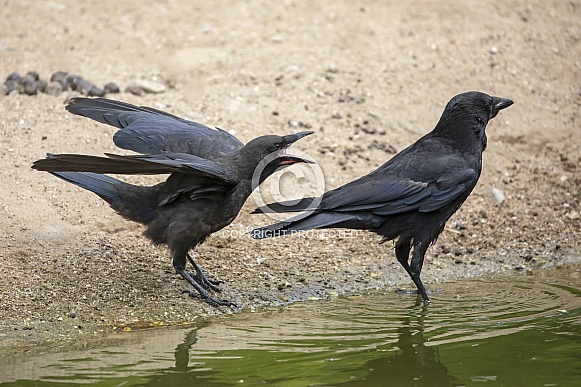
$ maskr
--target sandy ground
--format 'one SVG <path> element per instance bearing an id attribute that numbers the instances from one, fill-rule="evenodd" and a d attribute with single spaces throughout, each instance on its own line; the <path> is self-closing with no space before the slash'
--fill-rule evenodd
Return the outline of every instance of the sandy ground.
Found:
<path id="1" fill-rule="evenodd" d="M 123 88 L 138 78 L 166 84 L 166 93 L 137 96 L 124 92 L 109 97 L 154 107 L 209 125 L 232 130 L 243 142 L 266 133 L 287 134 L 308 128 L 317 132 L 294 146 L 317 159 L 329 190 L 372 170 L 434 127 L 448 99 L 462 91 L 477 90 L 515 100 L 515 105 L 501 112 L 488 126 L 489 143 L 479 184 L 429 252 L 422 277 L 431 289 L 439 282 L 513 270 L 534 270 L 579 261 L 581 234 L 579 200 L 581 148 L 581 1 L 322 1 L 168 1 L 149 3 L 133 1 L 1 1 L 0 75 L 37 70 L 45 79 L 58 70 L 77 74 L 100 86 L 113 80 Z M 152 247 L 141 235 L 141 227 L 121 219 L 96 196 L 29 167 L 47 152 L 99 154 L 115 151 L 111 139 L 114 129 L 67 113 L 63 107 L 73 92 L 58 95 L 8 95 L 0 98 L 0 348 L 90 337 L 123 329 L 194 322 L 206 316 L 224 312 L 180 294 L 185 284 L 174 271 L 165 249 Z M 399 287 L 412 288 L 411 283 L 394 258 L 391 245 L 378 245 L 379 237 L 364 233 L 253 241 L 242 231 L 273 221 L 264 215 L 248 215 L 256 205 L 251 198 L 235 222 L 195 251 L 196 257 L 209 276 L 224 280 L 222 297 L 236 301 L 243 309 L 322 297 L 345 292 L 390 291 Z M 303 190 L 302 180 L 283 178 L 286 191 Z M 131 181 L 150 185 L 157 177 L 131 177 Z M 493 188 L 501 190 L 506 198 L 500 205 L 491 193 Z"/>

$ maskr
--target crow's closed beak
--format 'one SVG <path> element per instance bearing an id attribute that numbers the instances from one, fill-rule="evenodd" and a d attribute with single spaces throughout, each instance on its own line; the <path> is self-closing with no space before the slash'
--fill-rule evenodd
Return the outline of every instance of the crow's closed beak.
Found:
<path id="1" fill-rule="evenodd" d="M 496 116 L 500 110 L 504 109 L 510 106 L 514 103 L 513 101 L 507 98 L 493 97 L 493 106 L 492 117 Z"/>

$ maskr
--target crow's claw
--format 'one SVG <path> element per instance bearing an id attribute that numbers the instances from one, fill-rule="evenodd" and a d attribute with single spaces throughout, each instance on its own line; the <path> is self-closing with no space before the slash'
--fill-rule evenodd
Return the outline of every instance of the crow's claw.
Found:
<path id="1" fill-rule="evenodd" d="M 187 293 L 190 297 L 197 298 L 215 307 L 223 306 L 232 307 L 236 308 L 238 306 L 232 302 L 225 300 L 216 299 L 207 295 L 203 295 L 199 293 L 195 292 L 191 290 L 183 290 L 182 293 Z"/>
<path id="2" fill-rule="evenodd" d="M 209 289 L 216 292 L 221 292 L 221 289 L 216 286 L 219 285 L 224 281 L 216 280 L 212 280 L 206 277 L 200 267 L 198 266 L 190 255 L 191 254 L 187 254 L 187 258 L 194 268 L 196 272 L 192 277 L 196 282 L 206 289 Z"/>

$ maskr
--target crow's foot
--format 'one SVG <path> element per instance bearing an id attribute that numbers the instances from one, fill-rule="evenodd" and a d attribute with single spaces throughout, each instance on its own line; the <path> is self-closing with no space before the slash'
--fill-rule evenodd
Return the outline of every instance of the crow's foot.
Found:
<path id="1" fill-rule="evenodd" d="M 216 280 L 212 280 L 206 277 L 201 269 L 195 262 L 191 256 L 187 253 L 187 258 L 194 268 L 196 272 L 192 277 L 196 282 L 206 289 L 209 289 L 216 292 L 221 292 L 221 289 L 216 285 L 220 285 L 223 281 Z"/>
<path id="2" fill-rule="evenodd" d="M 190 290 L 183 290 L 183 293 L 187 293 L 190 297 L 197 298 L 215 307 L 224 306 L 233 307 L 237 307 L 237 305 L 232 302 L 226 300 L 222 300 L 214 298 L 206 294 L 203 295 L 194 291 Z"/>
<path id="3" fill-rule="evenodd" d="M 217 299 L 211 297 L 207 290 L 207 288 L 196 280 L 189 272 L 184 269 L 177 269 L 177 272 L 191 285 L 195 288 L 195 291 L 191 290 L 184 290 L 183 293 L 187 293 L 192 297 L 197 298 L 211 305 L 216 307 L 223 306 L 232 306 L 236 307 L 236 305 L 230 301 Z"/>
<path id="4" fill-rule="evenodd" d="M 422 296 L 423 301 L 426 305 L 430 303 L 430 299 L 426 296 L 429 294 L 432 294 L 441 292 L 441 288 L 430 290 L 425 289 L 425 296 L 426 294 L 425 298 L 422 293 L 423 292 L 418 289 L 413 290 L 411 289 L 403 289 L 399 288 L 394 291 L 397 293 L 407 295 L 418 295 Z"/>

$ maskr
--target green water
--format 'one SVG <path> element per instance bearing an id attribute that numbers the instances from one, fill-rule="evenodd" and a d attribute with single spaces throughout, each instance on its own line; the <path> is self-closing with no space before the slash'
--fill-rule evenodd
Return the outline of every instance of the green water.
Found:
<path id="1" fill-rule="evenodd" d="M 0 359 L 0 382 L 7 386 L 90 384 L 106 386 L 225 386 L 229 385 L 330 386 L 581 386 L 581 267 L 570 267 L 541 272 L 537 275 L 463 281 L 442 286 L 442 290 L 432 295 L 432 304 L 424 308 L 414 296 L 391 293 L 332 299 L 328 301 L 301 303 L 278 309 L 220 318 L 199 329 L 146 331 L 121 335 L 122 340 L 114 341 L 107 346 L 6 358 Z"/>

